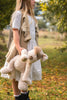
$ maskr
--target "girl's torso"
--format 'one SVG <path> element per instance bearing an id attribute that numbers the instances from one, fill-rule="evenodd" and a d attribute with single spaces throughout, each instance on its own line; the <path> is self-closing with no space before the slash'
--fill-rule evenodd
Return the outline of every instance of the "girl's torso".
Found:
<path id="1" fill-rule="evenodd" d="M 37 45 L 36 42 L 35 38 L 36 36 L 35 28 L 36 24 L 34 19 L 29 15 L 27 15 L 29 24 L 29 27 L 31 39 L 28 41 L 27 48 L 29 50 L 33 49 L 35 45 L 36 46 Z M 21 11 L 16 11 L 16 14 L 14 20 L 13 18 L 12 28 L 18 28 L 16 29 L 20 30 L 21 24 L 21 18 L 22 16 Z"/>

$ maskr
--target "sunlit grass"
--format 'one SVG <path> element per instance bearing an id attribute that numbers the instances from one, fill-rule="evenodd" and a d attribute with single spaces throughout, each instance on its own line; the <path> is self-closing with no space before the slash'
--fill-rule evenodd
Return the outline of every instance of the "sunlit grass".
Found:
<path id="1" fill-rule="evenodd" d="M 66 44 L 62 41 L 50 38 L 47 38 L 41 37 L 37 40 L 39 41 L 39 45 L 43 48 L 58 48 L 64 46 Z"/>

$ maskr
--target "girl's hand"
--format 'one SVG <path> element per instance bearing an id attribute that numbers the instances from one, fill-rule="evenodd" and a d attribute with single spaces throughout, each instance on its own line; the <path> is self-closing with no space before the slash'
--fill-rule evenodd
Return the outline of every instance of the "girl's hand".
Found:
<path id="1" fill-rule="evenodd" d="M 19 47 L 18 51 L 19 55 L 21 55 L 21 51 L 26 48 Z"/>

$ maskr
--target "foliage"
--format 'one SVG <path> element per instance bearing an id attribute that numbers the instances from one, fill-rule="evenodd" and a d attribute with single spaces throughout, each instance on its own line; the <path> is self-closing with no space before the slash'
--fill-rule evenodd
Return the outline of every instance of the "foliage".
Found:
<path id="1" fill-rule="evenodd" d="M 59 32 L 64 33 L 62 32 L 67 32 L 67 0 L 48 0 L 48 2 L 41 3 L 41 8 L 43 12 L 44 10 L 44 15 L 43 15 L 46 19 L 46 20 L 51 22 L 52 25 L 56 25 Z"/>
<path id="2" fill-rule="evenodd" d="M 4 0 L 0 0 L 0 30 L 2 30 L 8 23 L 9 25 L 10 19 L 10 17 L 14 9 L 15 4 L 15 0 L 6 0 L 2 1 Z"/>
<path id="3" fill-rule="evenodd" d="M 39 22 L 38 23 L 39 29 L 44 28 L 46 28 L 46 24 L 42 19 L 37 21 Z"/>

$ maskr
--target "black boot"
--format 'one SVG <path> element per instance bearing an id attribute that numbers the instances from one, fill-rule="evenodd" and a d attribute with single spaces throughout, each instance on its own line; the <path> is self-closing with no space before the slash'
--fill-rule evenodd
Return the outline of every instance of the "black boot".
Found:
<path id="1" fill-rule="evenodd" d="M 21 100 L 30 100 L 29 97 L 29 90 L 26 94 L 22 94 L 21 92 Z"/>
<path id="2" fill-rule="evenodd" d="M 28 90 L 27 96 L 27 100 L 30 100 L 29 96 L 29 92 Z"/>
<path id="3" fill-rule="evenodd" d="M 22 100 L 21 97 L 21 95 L 17 96 L 19 97 L 15 97 L 15 100 Z"/>

